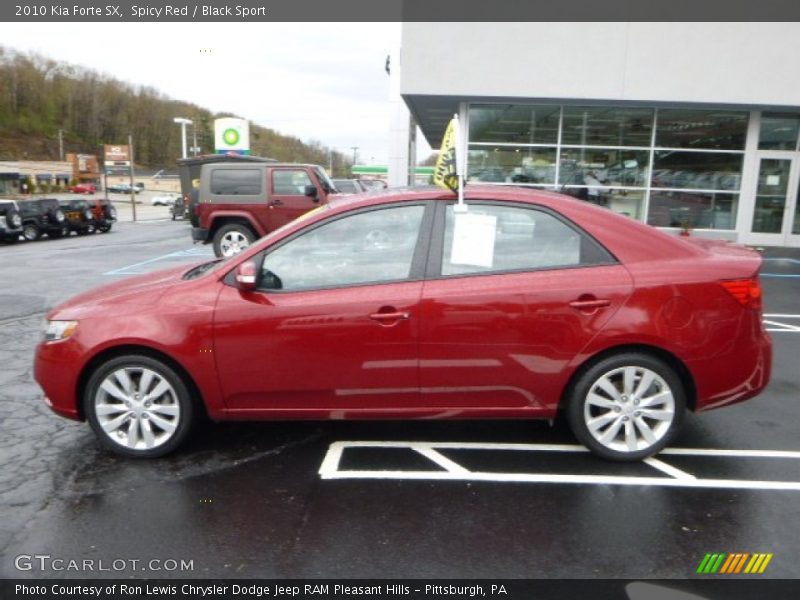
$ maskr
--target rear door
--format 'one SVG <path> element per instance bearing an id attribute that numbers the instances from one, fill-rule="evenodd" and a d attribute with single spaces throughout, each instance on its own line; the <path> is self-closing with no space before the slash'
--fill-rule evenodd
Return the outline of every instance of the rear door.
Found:
<path id="1" fill-rule="evenodd" d="M 448 410 L 484 408 L 513 408 L 549 412 L 557 403 L 566 378 L 565 366 L 587 345 L 630 294 L 633 287 L 627 270 L 590 237 L 556 214 L 527 204 L 470 202 L 467 221 L 454 213 L 452 204 L 440 207 L 435 226 L 427 280 L 423 288 L 420 346 L 421 403 L 427 406 Z"/>
<path id="2" fill-rule="evenodd" d="M 305 195 L 306 186 L 314 186 L 319 191 L 319 187 L 316 181 L 312 178 L 307 169 L 295 167 L 278 167 L 270 169 L 270 183 L 268 204 L 269 208 L 269 231 L 276 229 L 320 205 L 319 200 Z"/>

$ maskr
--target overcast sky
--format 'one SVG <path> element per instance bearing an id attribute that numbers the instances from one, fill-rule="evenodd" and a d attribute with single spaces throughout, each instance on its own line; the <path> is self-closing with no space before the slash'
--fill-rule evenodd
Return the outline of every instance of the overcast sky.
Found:
<path id="1" fill-rule="evenodd" d="M 0 23 L 0 44 L 93 69 L 129 83 L 151 86 L 172 98 L 189 101 L 213 111 L 228 111 L 266 127 L 307 140 L 313 139 L 352 155 L 351 146 L 359 146 L 359 163 L 386 164 L 389 123 L 389 78 L 384 70 L 385 56 L 399 45 L 401 23 L 61 23 Z M 417 151 L 420 158 L 427 156 L 427 145 Z"/>

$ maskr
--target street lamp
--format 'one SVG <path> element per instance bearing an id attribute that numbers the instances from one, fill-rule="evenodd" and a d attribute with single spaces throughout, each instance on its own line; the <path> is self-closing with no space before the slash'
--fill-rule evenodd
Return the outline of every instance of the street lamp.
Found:
<path id="1" fill-rule="evenodd" d="M 182 158 L 187 158 L 187 145 L 186 126 L 193 124 L 193 121 L 189 119 L 180 117 L 175 117 L 173 120 L 175 124 L 180 124 L 182 133 Z"/>

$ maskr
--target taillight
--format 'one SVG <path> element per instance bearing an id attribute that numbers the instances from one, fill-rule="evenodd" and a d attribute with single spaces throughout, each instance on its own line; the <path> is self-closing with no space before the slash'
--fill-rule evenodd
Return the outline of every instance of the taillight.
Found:
<path id="1" fill-rule="evenodd" d="M 744 307 L 761 310 L 762 304 L 762 289 L 758 277 L 749 279 L 726 280 L 719 283 Z"/>

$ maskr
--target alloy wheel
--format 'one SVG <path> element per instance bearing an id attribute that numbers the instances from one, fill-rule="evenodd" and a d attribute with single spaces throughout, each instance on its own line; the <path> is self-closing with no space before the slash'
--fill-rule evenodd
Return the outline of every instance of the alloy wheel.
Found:
<path id="1" fill-rule="evenodd" d="M 641 366 L 625 366 L 608 371 L 600 376 L 590 387 L 583 406 L 583 419 L 589 434 L 606 449 L 621 453 L 643 452 L 658 444 L 670 430 L 676 418 L 676 404 L 672 390 L 663 377 L 651 369 Z"/>
<path id="2" fill-rule="evenodd" d="M 96 392 L 94 399 L 94 409 L 98 423 L 109 440 L 129 450 L 150 450 L 163 445 L 171 438 L 178 428 L 182 416 L 177 394 L 172 385 L 162 376 L 154 370 L 144 367 L 122 367 L 111 372 L 103 380 Z"/>

